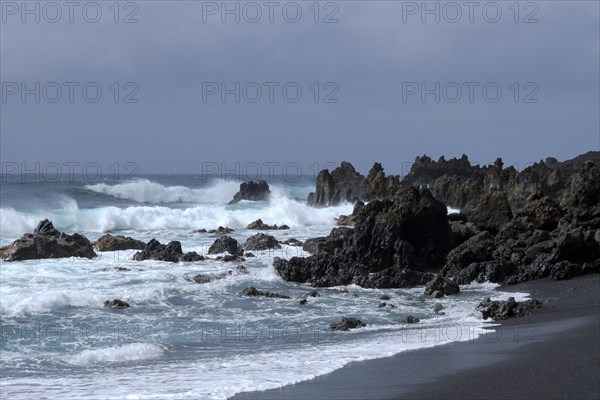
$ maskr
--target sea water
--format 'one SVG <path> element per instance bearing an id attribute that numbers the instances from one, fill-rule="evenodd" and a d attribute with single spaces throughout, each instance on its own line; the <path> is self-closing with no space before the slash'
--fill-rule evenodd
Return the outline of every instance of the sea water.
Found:
<path id="1" fill-rule="evenodd" d="M 240 392 L 275 388 L 324 375 L 351 362 L 390 356 L 403 351 L 460 341 L 473 340 L 485 332 L 486 324 L 474 307 L 485 297 L 505 298 L 510 295 L 495 291 L 492 284 L 463 285 L 459 295 L 434 300 L 423 295 L 423 288 L 401 289 L 365 289 L 354 285 L 317 289 L 319 297 L 310 297 L 304 306 L 297 302 L 311 291 L 311 286 L 282 281 L 271 265 L 274 257 L 309 256 L 299 247 L 283 245 L 281 249 L 251 252 L 257 256 L 243 262 L 227 263 L 212 259 L 187 263 L 132 260 L 135 251 L 98 252 L 98 259 L 62 259 L 1 262 L 0 270 L 1 396 L 12 399 L 55 398 L 155 399 L 162 398 L 224 399 Z M 267 224 L 288 225 L 291 229 L 265 232 L 282 241 L 292 238 L 301 240 L 329 234 L 338 215 L 352 213 L 352 204 L 317 209 L 306 206 L 307 195 L 314 187 L 314 177 L 293 182 L 271 182 L 272 199 L 267 202 L 243 202 L 227 205 L 239 187 L 239 181 L 206 180 L 194 175 L 148 175 L 121 182 L 102 181 L 98 182 L 72 181 L 49 182 L 2 179 L 0 190 L 0 245 L 6 245 L 34 228 L 39 221 L 48 217 L 61 232 L 84 234 L 92 241 L 106 233 L 130 236 L 145 241 L 155 238 L 165 244 L 172 240 L 181 241 L 184 252 L 195 251 L 203 255 L 218 236 L 192 231 L 226 226 L 235 229 L 230 235 L 242 243 L 257 231 L 245 230 L 246 225 L 260 217 Z M 234 269 L 242 264 L 250 273 L 198 284 L 186 279 L 196 274 L 216 274 Z M 357 317 L 368 325 L 364 328 L 346 332 L 329 331 L 327 326 L 345 316 Z M 291 296 L 287 299 L 242 296 L 241 292 L 248 286 Z M 131 308 L 115 310 L 103 307 L 103 301 L 116 298 L 129 302 Z M 420 319 L 419 324 L 403 324 L 399 321 L 410 314 Z M 390 295 L 387 307 L 380 307 L 380 295 Z M 441 314 L 433 313 L 435 302 L 445 306 Z M 510 293 L 518 299 L 527 298 L 526 293 Z"/>

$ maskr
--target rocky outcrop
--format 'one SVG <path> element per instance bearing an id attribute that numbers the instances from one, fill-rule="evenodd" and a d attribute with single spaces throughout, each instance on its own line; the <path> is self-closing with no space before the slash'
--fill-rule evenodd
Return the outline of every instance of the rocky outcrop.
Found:
<path id="1" fill-rule="evenodd" d="M 247 239 L 243 246 L 245 250 L 253 250 L 258 251 L 262 250 L 277 249 L 281 248 L 281 246 L 277 240 L 273 236 L 267 235 L 263 233 L 259 233 L 252 236 Z"/>
<path id="2" fill-rule="evenodd" d="M 359 198 L 362 194 L 365 177 L 358 173 L 350 163 L 343 161 L 340 166 L 336 168 L 330 173 L 328 169 L 320 170 L 316 180 L 316 191 L 310 194 L 308 204 L 315 207 L 334 206 L 344 202 L 352 202 Z"/>
<path id="3" fill-rule="evenodd" d="M 353 234 L 353 229 L 342 227 L 340 228 L 334 228 L 327 237 L 322 237 L 307 239 L 302 246 L 303 250 L 312 254 L 316 254 L 323 251 L 329 254 L 333 255 L 340 251 L 349 244 Z"/>
<path id="4" fill-rule="evenodd" d="M 282 259 L 277 257 L 274 259 L 273 266 L 282 278 L 289 281 L 305 283 L 309 283 L 316 287 L 327 287 L 354 284 L 367 288 L 403 288 L 424 285 L 434 277 L 432 273 L 416 271 L 406 268 L 405 269 L 390 267 L 371 273 L 368 266 L 342 253 L 334 256 L 322 252 L 316 255 L 304 258 L 298 257 L 293 257 L 289 260 Z"/>
<path id="5" fill-rule="evenodd" d="M 533 299 L 520 302 L 515 301 L 514 297 L 510 297 L 505 301 L 492 301 L 489 297 L 485 300 L 477 307 L 477 311 L 480 311 L 484 320 L 490 318 L 497 321 L 515 317 L 521 317 L 528 314 L 541 307 L 542 307 L 542 303 L 537 300 Z"/>
<path id="6" fill-rule="evenodd" d="M 399 176 L 386 176 L 384 169 L 380 163 L 374 163 L 365 180 L 361 199 L 365 201 L 369 201 L 378 199 L 381 200 L 392 198 L 401 186 Z"/>
<path id="7" fill-rule="evenodd" d="M 401 188 L 390 200 L 370 202 L 358 213 L 353 235 L 352 246 L 349 246 L 347 254 L 352 255 L 368 266 L 371 273 L 391 266 L 400 269 L 406 268 L 417 271 L 436 271 L 443 265 L 447 253 L 452 245 L 452 236 L 447 218 L 446 206 L 432 197 L 429 189 Z"/>
<path id="8" fill-rule="evenodd" d="M 353 213 L 350 215 L 341 215 L 336 219 L 337 225 L 348 226 L 353 226 L 356 222 L 355 218 L 362 209 L 364 207 L 364 203 L 360 200 L 357 200 L 354 205 Z"/>
<path id="9" fill-rule="evenodd" d="M 491 192 L 469 201 L 461 212 L 468 216 L 469 221 L 474 223 L 480 229 L 496 232 L 503 226 L 512 220 L 513 216 L 510 206 L 506 197 L 503 193 L 497 193 Z"/>
<path id="10" fill-rule="evenodd" d="M 314 286 L 328 286 L 345 285 L 353 283 L 365 287 L 379 288 L 408 287 L 426 283 L 443 264 L 447 254 L 453 243 L 453 239 L 446 215 L 446 207 L 434 198 L 427 189 L 403 188 L 390 200 L 369 202 L 358 214 L 354 230 L 347 228 L 337 228 L 348 238 L 342 240 L 342 248 L 334 247 L 333 254 L 321 251 L 310 257 L 304 258 L 294 257 L 289 260 L 275 259 L 274 266 L 277 271 L 285 280 L 310 283 Z"/>
<path id="11" fill-rule="evenodd" d="M 352 215 L 339 217 L 338 224 L 354 225 L 354 230 L 349 239 L 340 240 L 331 237 L 308 239 L 303 248 L 315 255 L 304 259 L 276 260 L 277 268 L 284 278 L 320 285 L 360 282 L 371 288 L 381 284 L 405 286 L 427 278 L 424 273 L 433 272 L 450 247 L 454 247 L 444 261 L 443 275 L 461 284 L 473 281 L 486 281 L 512 283 L 549 276 L 553 279 L 563 279 L 600 270 L 600 171 L 600 152 L 590 152 L 563 163 L 551 158 L 530 165 L 520 172 L 513 167 L 505 168 L 501 158 L 486 166 L 473 165 L 465 155 L 458 159 L 432 161 L 428 156 L 417 157 L 409 173 L 401 182 L 394 176 L 386 177 L 381 164 L 375 163 L 364 182 L 361 199 L 371 201 L 367 206 L 358 202 Z M 407 221 L 400 228 L 393 215 L 406 217 L 407 212 L 398 210 L 389 213 L 385 210 L 413 185 L 432 187 L 433 197 L 451 207 L 460 209 L 462 213 L 449 215 L 451 240 L 434 228 L 425 232 L 434 232 L 435 244 L 423 242 L 418 234 L 406 235 Z M 336 178 L 323 170 L 317 181 L 317 205 L 336 205 Z M 419 205 L 407 204 L 404 210 L 412 210 Z"/>
<path id="12" fill-rule="evenodd" d="M 548 195 L 533 194 L 527 198 L 514 218 L 502 225 L 497 233 L 485 231 L 479 233 L 459 245 L 449 253 L 443 270 L 443 274 L 454 279 L 460 284 L 476 281 L 481 282 L 485 281 L 513 283 L 546 277 L 554 279 L 566 279 L 579 275 L 600 271 L 600 197 L 600 168 L 588 162 L 581 164 L 580 170 L 573 172 L 562 192 L 554 195 L 561 200 L 554 200 Z"/>
<path id="13" fill-rule="evenodd" d="M 287 299 L 291 298 L 289 296 L 270 292 L 268 291 L 261 291 L 251 286 L 252 287 L 248 287 L 243 290 L 242 294 L 246 296 L 259 296 L 271 298 L 276 298 Z"/>
<path id="14" fill-rule="evenodd" d="M 330 173 L 327 169 L 320 171 L 316 180 L 316 192 L 309 194 L 308 205 L 318 207 L 334 206 L 339 204 L 344 201 L 349 202 L 379 200 L 391 198 L 401 186 L 399 176 L 386 176 L 383 168 L 380 163 L 375 163 L 366 178 L 357 172 L 351 164 L 343 161 L 341 165 Z M 340 225 L 351 224 L 352 220 L 347 216 L 341 220 Z"/>
<path id="15" fill-rule="evenodd" d="M 361 328 L 366 326 L 366 324 L 360 320 L 356 318 L 350 317 L 343 317 L 340 322 L 336 323 L 329 324 L 329 330 L 340 331 L 347 331 L 353 329 Z"/>
<path id="16" fill-rule="evenodd" d="M 228 253 L 235 256 L 239 256 L 243 255 L 243 251 L 242 247 L 238 244 L 237 240 L 230 237 L 224 235 L 215 240 L 213 244 L 208 248 L 208 254 L 218 254 L 227 252 Z"/>
<path id="17" fill-rule="evenodd" d="M 263 180 L 257 182 L 251 181 L 242 183 L 238 192 L 234 196 L 234 198 L 228 203 L 231 204 L 236 203 L 242 200 L 257 201 L 266 201 L 270 200 L 271 192 L 269 186 L 267 182 Z"/>
<path id="18" fill-rule="evenodd" d="M 344 226 L 353 226 L 355 222 L 353 216 L 351 215 L 340 215 L 336 220 L 337 225 Z"/>
<path id="19" fill-rule="evenodd" d="M 497 217 L 508 216 L 505 200 L 514 215 L 529 211 L 522 209 L 529 204 L 532 196 L 540 198 L 547 197 L 562 206 L 570 200 L 587 197 L 584 193 L 577 194 L 568 188 L 574 180 L 591 182 L 593 178 L 589 176 L 583 177 L 580 172 L 586 163 L 600 164 L 600 152 L 590 152 L 570 160 L 561 163 L 551 158 L 532 164 L 519 173 L 514 167 L 505 168 L 501 159 L 497 159 L 494 164 L 486 166 L 472 165 L 466 156 L 446 161 L 443 157 L 436 162 L 426 156 L 418 157 L 402 183 L 406 185 L 419 185 L 432 187 L 435 196 L 451 207 L 461 209 L 468 216 L 474 215 L 476 219 L 485 215 L 491 204 L 496 203 L 502 207 Z M 488 229 L 494 227 L 497 231 L 499 227 L 496 223 L 483 228 Z M 489 220 L 491 216 L 489 211 L 483 221 Z M 595 199 L 593 194 L 589 200 Z M 574 183 L 578 188 L 581 184 Z M 552 206 L 545 200 L 547 205 Z"/>
<path id="20" fill-rule="evenodd" d="M 65 258 L 71 257 L 94 258 L 97 256 L 89 240 L 84 236 L 77 233 L 70 235 L 63 233 L 55 229 L 51 221 L 46 219 L 40 222 L 32 234 L 26 234 L 9 245 L 0 248 L 0 258 L 6 261 L 14 261 L 34 259 Z"/>
<path id="21" fill-rule="evenodd" d="M 365 177 L 356 171 L 353 165 L 345 161 L 342 161 L 339 167 L 335 168 L 331 173 L 335 186 L 335 192 L 339 194 L 340 201 L 345 202 L 353 202 L 360 197 L 363 187 Z"/>
<path id="22" fill-rule="evenodd" d="M 104 307 L 118 309 L 127 308 L 131 306 L 126 302 L 122 300 L 118 299 L 113 299 L 115 300 L 106 300 L 104 303 Z"/>
<path id="23" fill-rule="evenodd" d="M 191 251 L 193 252 L 187 252 L 183 254 L 179 257 L 179 261 L 184 262 L 192 262 L 205 260 L 205 257 L 196 253 L 197 252 Z"/>
<path id="24" fill-rule="evenodd" d="M 466 178 L 470 177 L 472 173 L 472 167 L 467 156 L 463 154 L 461 158 L 457 159 L 446 160 L 442 155 L 436 163 L 429 157 L 425 155 L 416 158 L 409 172 L 403 180 L 403 183 L 412 186 L 425 186 L 432 185 L 436 180 L 444 175 L 457 176 L 457 177 Z"/>
<path id="25" fill-rule="evenodd" d="M 143 250 L 134 254 L 133 259 L 137 261 L 154 260 L 172 262 L 187 261 L 185 262 L 199 261 L 204 260 L 204 257 L 194 252 L 183 253 L 180 241 L 172 241 L 165 245 L 154 239 L 153 239 L 147 243 Z"/>
<path id="26" fill-rule="evenodd" d="M 114 236 L 107 234 L 100 237 L 99 239 L 92 243 L 93 248 L 97 251 L 110 251 L 135 250 L 143 250 L 146 244 L 142 241 L 120 235 Z"/>
<path id="27" fill-rule="evenodd" d="M 284 225 L 279 226 L 277 225 L 271 225 L 265 224 L 261 219 L 257 219 L 259 220 L 254 221 L 247 226 L 246 229 L 259 230 L 288 230 L 290 226 Z"/>
<path id="28" fill-rule="evenodd" d="M 427 282 L 424 294 L 435 298 L 439 298 L 448 295 L 459 293 L 460 291 L 459 285 L 450 279 L 444 277 L 440 275 L 436 275 L 431 281 Z"/>
<path id="29" fill-rule="evenodd" d="M 335 205 L 339 204 L 339 197 L 333 198 L 336 192 L 335 187 L 335 183 L 328 169 L 320 171 L 316 179 L 316 192 L 309 194 L 308 201 L 308 206 L 319 207 Z"/>
<path id="30" fill-rule="evenodd" d="M 600 160 L 595 164 L 589 161 L 583 163 L 579 169 L 575 171 L 570 177 L 560 199 L 561 204 L 565 207 L 598 207 L 600 204 Z"/>

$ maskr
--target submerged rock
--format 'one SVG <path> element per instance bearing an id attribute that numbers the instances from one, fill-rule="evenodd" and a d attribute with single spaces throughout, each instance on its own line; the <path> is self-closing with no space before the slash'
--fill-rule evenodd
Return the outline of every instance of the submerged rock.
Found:
<path id="1" fill-rule="evenodd" d="M 404 318 L 400 321 L 401 323 L 412 324 L 420 322 L 420 319 L 411 315 L 408 316 Z"/>
<path id="2" fill-rule="evenodd" d="M 217 280 L 221 280 L 230 276 L 239 275 L 246 275 L 250 272 L 243 266 L 238 266 L 236 269 L 216 274 L 198 274 L 192 277 L 186 277 L 186 280 L 200 284 L 207 283 Z"/>
<path id="3" fill-rule="evenodd" d="M 286 295 L 283 295 L 266 291 L 261 291 L 251 286 L 252 287 L 248 287 L 243 290 L 242 294 L 246 296 L 261 296 L 271 298 L 276 298 L 289 299 L 290 297 Z"/>
<path id="4" fill-rule="evenodd" d="M 89 240 L 84 236 L 77 233 L 70 235 L 63 233 L 55 229 L 51 221 L 46 219 L 40 222 L 32 234 L 26 234 L 9 245 L 0 248 L 0 258 L 6 261 L 16 261 L 34 259 L 64 258 L 73 257 L 79 257 L 91 259 L 97 257 Z"/>
<path id="5" fill-rule="evenodd" d="M 115 300 L 106 300 L 104 303 L 104 307 L 111 308 L 118 308 L 116 309 L 127 308 L 131 306 L 126 302 L 122 300 L 118 299 L 113 299 Z"/>
<path id="6" fill-rule="evenodd" d="M 247 260 L 245 258 L 238 255 L 227 254 L 224 256 L 220 256 L 216 258 L 216 260 L 226 262 L 243 262 Z"/>
<path id="7" fill-rule="evenodd" d="M 90 272 L 93 272 L 91 273 L 104 272 L 129 272 L 132 270 L 124 267 L 107 267 L 105 268 L 98 269 Z"/>
<path id="8" fill-rule="evenodd" d="M 234 196 L 234 198 L 228 203 L 231 204 L 236 203 L 242 200 L 257 201 L 268 201 L 271 196 L 271 192 L 269 186 L 267 182 L 263 180 L 257 182 L 251 181 L 242 183 L 238 192 Z"/>
<path id="9" fill-rule="evenodd" d="M 438 303 L 435 303 L 433 307 L 433 310 L 434 314 L 439 315 L 445 315 L 445 313 L 441 311 L 445 309 L 445 308 L 442 304 Z"/>
<path id="10" fill-rule="evenodd" d="M 340 322 L 336 323 L 329 324 L 329 330 L 342 331 L 347 331 L 351 329 L 355 329 L 367 326 L 366 324 L 360 320 L 352 317 L 343 317 Z"/>

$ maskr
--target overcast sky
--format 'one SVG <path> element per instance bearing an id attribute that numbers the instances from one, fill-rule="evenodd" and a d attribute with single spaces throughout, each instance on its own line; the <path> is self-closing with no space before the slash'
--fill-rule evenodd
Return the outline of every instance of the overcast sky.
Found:
<path id="1" fill-rule="evenodd" d="M 29 9 L 39 8 L 39 16 L 23 10 L 23 3 L 2 1 L 1 48 L 1 162 L 30 166 L 36 163 L 95 162 L 107 169 L 114 163 L 136 162 L 141 172 L 199 173 L 206 163 L 236 163 L 295 162 L 309 175 L 311 166 L 348 159 L 364 174 L 375 160 L 382 162 L 387 171 L 397 173 L 420 154 L 451 157 L 466 153 L 474 162 L 491 162 L 500 155 L 507 164 L 524 164 L 550 156 L 565 159 L 590 150 L 600 150 L 599 1 L 550 1 L 528 2 L 477 2 L 470 7 L 464 3 L 426 2 L 429 10 L 439 9 L 439 15 L 422 12 L 422 2 L 364 1 L 320 2 L 316 8 L 313 0 L 294 2 L 226 2 L 229 10 L 239 9 L 239 15 L 223 13 L 223 2 L 167 1 L 121 2 L 118 15 L 112 1 L 78 2 L 70 9 L 62 3 L 27 2 Z"/>

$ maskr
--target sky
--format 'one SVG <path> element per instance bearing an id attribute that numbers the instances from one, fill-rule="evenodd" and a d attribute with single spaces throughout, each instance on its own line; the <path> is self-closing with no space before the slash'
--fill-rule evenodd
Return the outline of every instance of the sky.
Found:
<path id="1" fill-rule="evenodd" d="M 506 164 L 521 167 L 549 156 L 564 160 L 590 150 L 600 150 L 600 2 L 592 1 L 483 2 L 323 1 L 224 2 L 178 1 L 14 2 L 0 1 L 0 72 L 2 95 L 0 106 L 0 155 L 3 172 L 55 169 L 100 169 L 105 173 L 132 167 L 143 173 L 205 173 L 217 170 L 238 173 L 259 168 L 267 171 L 313 174 L 313 170 L 350 160 L 364 175 L 377 160 L 391 173 L 404 173 L 418 155 L 458 157 L 466 153 L 473 162 L 489 163 L 502 156 Z"/>

